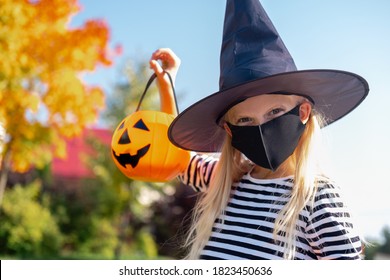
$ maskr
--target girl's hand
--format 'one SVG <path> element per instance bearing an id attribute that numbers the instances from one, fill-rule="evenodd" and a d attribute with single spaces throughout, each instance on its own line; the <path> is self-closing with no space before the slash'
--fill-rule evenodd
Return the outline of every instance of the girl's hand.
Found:
<path id="1" fill-rule="evenodd" d="M 171 49 L 167 48 L 162 48 L 155 51 L 152 55 L 150 61 L 150 67 L 155 73 L 157 77 L 157 83 L 160 93 L 161 111 L 165 112 L 169 114 L 177 115 L 176 106 L 172 88 L 168 75 L 164 71 L 168 71 L 171 76 L 174 85 L 179 67 L 181 63 L 180 59 L 176 55 Z M 160 66 L 159 60 L 162 64 Z"/>

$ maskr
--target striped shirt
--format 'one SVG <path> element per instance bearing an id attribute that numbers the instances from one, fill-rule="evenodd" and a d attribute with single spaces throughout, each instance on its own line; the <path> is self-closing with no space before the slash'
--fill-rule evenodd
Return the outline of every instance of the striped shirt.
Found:
<path id="1" fill-rule="evenodd" d="M 283 259 L 283 244 L 284 240 L 283 236 L 278 235 L 276 241 L 273 236 L 274 223 L 279 211 L 287 202 L 287 198 L 293 187 L 293 177 L 273 179 L 256 179 L 247 174 L 242 177 L 241 181 L 233 184 L 231 197 L 225 210 L 215 222 L 209 239 L 201 254 L 200 259 Z M 297 224 L 297 232 L 295 258 L 299 260 L 310 259 L 360 259 L 361 249 L 361 242 L 359 237 L 355 232 L 349 212 L 340 194 L 340 190 L 334 185 L 328 182 L 319 182 L 318 190 L 315 196 L 314 204 L 307 205 L 301 210 Z M 181 180 L 186 184 L 193 186 L 196 191 L 205 191 L 217 161 L 211 157 L 194 155 L 186 172 L 181 175 Z"/>

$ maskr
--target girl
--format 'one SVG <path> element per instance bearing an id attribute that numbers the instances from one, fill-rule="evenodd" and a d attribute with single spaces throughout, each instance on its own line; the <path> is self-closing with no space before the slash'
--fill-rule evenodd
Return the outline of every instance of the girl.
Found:
<path id="1" fill-rule="evenodd" d="M 337 185 L 323 172 L 320 154 L 320 129 L 344 116 L 356 107 L 368 94 L 368 86 L 364 79 L 352 73 L 333 70 L 297 71 L 292 60 L 267 16 L 257 0 L 228 1 L 225 15 L 224 38 L 221 55 L 220 91 L 198 102 L 180 114 L 171 125 L 169 132 L 170 140 L 179 147 L 198 152 L 221 152 L 218 160 L 202 154 L 194 154 L 188 168 L 180 177 L 183 182 L 204 193 L 194 210 L 193 225 L 188 235 L 189 259 L 359 259 L 362 252 L 362 244 Z M 181 60 L 169 49 L 160 49 L 153 53 L 150 64 L 157 75 L 162 99 L 173 99 L 168 80 L 157 60 L 163 61 L 164 69 L 175 76 Z M 259 40 L 258 36 L 248 36 L 261 29 L 262 39 L 267 42 L 267 52 L 258 52 L 265 44 L 256 41 L 245 46 L 244 53 L 240 53 L 239 43 L 231 39 L 240 37 L 237 33 L 248 32 L 244 38 L 248 40 Z M 280 54 L 265 58 L 258 54 L 269 53 L 271 49 Z M 228 52 L 230 45 L 234 45 L 232 52 Z M 262 20 L 255 20 L 260 13 Z"/>

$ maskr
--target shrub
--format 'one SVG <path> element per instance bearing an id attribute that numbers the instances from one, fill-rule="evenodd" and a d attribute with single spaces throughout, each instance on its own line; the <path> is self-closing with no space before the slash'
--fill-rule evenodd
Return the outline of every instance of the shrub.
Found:
<path id="1" fill-rule="evenodd" d="M 26 186 L 18 185 L 6 191 L 1 211 L 0 238 L 1 243 L 0 248 L 2 254 L 7 254 L 16 255 L 21 258 L 40 258 L 44 257 L 49 258 L 58 256 L 63 239 L 58 227 L 55 219 L 50 212 L 48 205 L 48 198 L 44 196 L 40 197 L 41 191 L 41 183 L 36 181 Z"/>

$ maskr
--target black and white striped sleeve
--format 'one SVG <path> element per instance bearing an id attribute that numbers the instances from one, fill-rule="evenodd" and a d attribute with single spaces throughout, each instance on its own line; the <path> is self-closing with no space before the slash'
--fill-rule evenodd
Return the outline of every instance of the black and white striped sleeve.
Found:
<path id="1" fill-rule="evenodd" d="M 179 175 L 179 179 L 185 184 L 191 186 L 197 192 L 201 192 L 207 189 L 219 158 L 212 156 L 204 154 L 199 154 L 192 152 L 191 157 L 189 164 L 187 168 L 183 173 Z"/>
<path id="2" fill-rule="evenodd" d="M 362 252 L 362 247 L 361 240 L 354 226 L 351 215 L 342 198 L 339 189 L 331 184 L 325 184 L 319 187 L 306 229 L 306 236 L 313 250 L 319 259 L 359 259 Z"/>

